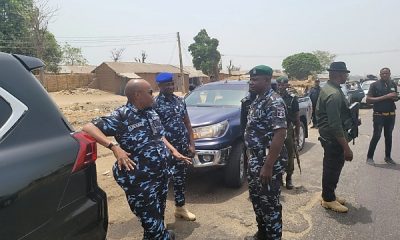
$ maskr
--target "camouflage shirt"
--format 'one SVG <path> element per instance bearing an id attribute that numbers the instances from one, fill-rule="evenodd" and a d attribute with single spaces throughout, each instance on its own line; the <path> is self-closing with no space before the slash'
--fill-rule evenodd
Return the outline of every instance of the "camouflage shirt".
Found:
<path id="1" fill-rule="evenodd" d="M 282 128 L 287 128 L 286 118 L 286 114 L 285 105 L 283 99 L 276 93 L 271 89 L 264 94 L 265 95 L 258 96 L 250 106 L 250 110 L 248 115 L 247 124 L 245 132 L 245 142 L 247 147 L 252 148 L 258 148 L 263 149 L 270 146 L 272 139 L 274 130 Z"/>
<path id="2" fill-rule="evenodd" d="M 138 110 L 134 105 L 127 103 L 127 104 L 118 108 L 112 112 L 110 116 L 96 118 L 91 122 L 102 131 L 107 136 L 114 136 L 122 149 L 131 154 L 130 157 L 136 165 L 134 172 L 135 176 L 140 176 L 147 178 L 164 174 L 168 174 L 167 165 L 167 159 L 170 155 L 168 150 L 162 139 L 165 133 L 159 117 L 155 111 L 150 108 L 142 110 Z"/>
<path id="3" fill-rule="evenodd" d="M 167 140 L 175 147 L 183 150 L 188 148 L 190 142 L 189 139 L 189 134 L 185 124 L 184 119 L 187 114 L 187 110 L 186 105 L 183 100 L 179 97 L 172 95 L 172 99 L 168 99 L 165 95 L 161 94 L 156 97 L 154 106 L 153 107 L 154 109 L 160 117 L 162 123 L 165 129 L 165 135 Z"/>

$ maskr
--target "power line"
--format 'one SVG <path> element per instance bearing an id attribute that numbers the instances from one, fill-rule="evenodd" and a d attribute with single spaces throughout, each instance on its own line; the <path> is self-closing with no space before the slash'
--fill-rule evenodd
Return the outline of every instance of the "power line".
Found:
<path id="1" fill-rule="evenodd" d="M 172 60 L 172 59 L 175 55 L 175 51 L 176 51 L 177 44 L 174 44 L 174 46 L 170 56 L 169 62 L 168 63 L 170 64 Z"/>
<path id="2" fill-rule="evenodd" d="M 336 55 L 344 56 L 361 55 L 371 55 L 375 54 L 392 53 L 400 52 L 400 49 L 393 49 L 389 50 L 385 50 L 369 51 L 349 52 L 340 53 L 336 53 Z M 276 55 L 251 55 L 231 54 L 221 54 L 221 56 L 230 57 L 234 57 L 253 58 L 284 58 L 288 56 L 287 54 L 286 56 L 280 55 L 282 56 Z"/>

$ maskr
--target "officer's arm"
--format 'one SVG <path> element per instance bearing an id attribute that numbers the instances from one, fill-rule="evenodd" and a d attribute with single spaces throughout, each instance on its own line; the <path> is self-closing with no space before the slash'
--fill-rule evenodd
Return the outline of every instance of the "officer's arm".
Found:
<path id="1" fill-rule="evenodd" d="M 333 95 L 329 96 L 326 102 L 326 108 L 328 119 L 328 123 L 330 130 L 335 137 L 338 143 L 342 146 L 343 150 L 347 152 L 350 151 L 350 148 L 344 134 L 341 117 L 341 111 L 340 113 L 342 101 L 341 99 L 342 98 L 337 95 Z"/>
<path id="2" fill-rule="evenodd" d="M 375 97 L 376 93 L 376 86 L 375 84 L 371 84 L 370 88 L 367 94 L 366 101 L 366 103 L 371 104 L 382 101 L 389 99 L 393 99 L 395 96 L 395 94 L 391 94 L 391 93 L 381 96 Z"/>
<path id="3" fill-rule="evenodd" d="M 264 166 L 268 168 L 272 168 L 274 165 L 279 155 L 284 144 L 284 143 L 286 136 L 286 128 L 278 128 L 280 129 L 275 129 L 274 132 L 272 139 L 272 140 L 267 158 L 264 164 Z"/>
<path id="4" fill-rule="evenodd" d="M 190 145 L 193 146 L 195 145 L 194 141 L 194 137 L 193 130 L 191 124 L 190 119 L 187 112 L 186 113 L 183 120 L 184 120 L 184 123 L 188 131 L 189 135 L 189 137 Z"/>
<path id="5" fill-rule="evenodd" d="M 94 138 L 100 144 L 105 147 L 107 147 L 110 143 L 111 142 L 103 132 L 97 127 L 92 123 L 87 123 L 83 128 L 82 130 L 87 133 Z"/>
<path id="6" fill-rule="evenodd" d="M 190 158 L 187 157 L 178 152 L 176 148 L 174 148 L 172 144 L 164 137 L 162 137 L 162 139 L 165 144 L 170 151 L 173 156 L 177 159 L 185 162 L 189 164 L 191 164 L 192 163 Z"/>
<path id="7" fill-rule="evenodd" d="M 116 145 L 112 145 L 110 149 L 113 153 L 117 160 L 117 164 L 120 171 L 122 168 L 122 166 L 129 171 L 130 170 L 134 170 L 135 164 L 129 157 L 131 154 L 127 152 L 124 151 L 120 146 Z M 100 144 L 105 147 L 109 146 L 111 142 L 103 132 L 97 126 L 92 123 L 89 123 L 84 126 L 82 130 L 87 133 L 94 138 Z"/>

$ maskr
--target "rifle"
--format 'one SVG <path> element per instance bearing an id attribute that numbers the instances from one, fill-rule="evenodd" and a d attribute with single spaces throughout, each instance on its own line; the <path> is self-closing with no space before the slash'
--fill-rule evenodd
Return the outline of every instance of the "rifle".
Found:
<path id="1" fill-rule="evenodd" d="M 347 132 L 350 138 L 353 142 L 353 146 L 355 143 L 355 138 L 357 138 L 359 134 L 359 130 L 358 128 L 361 123 L 360 123 L 359 119 L 359 115 L 360 103 L 356 102 L 357 103 L 353 103 L 349 108 L 350 113 L 351 117 L 352 118 L 347 121 L 345 121 L 345 129 Z"/>
<path id="2" fill-rule="evenodd" d="M 301 170 L 301 162 L 299 156 L 297 145 L 296 137 L 294 128 L 292 128 L 293 134 L 293 136 L 294 144 L 293 144 L 295 156 L 297 161 L 297 164 L 299 168 L 300 173 L 300 175 L 302 171 Z"/>

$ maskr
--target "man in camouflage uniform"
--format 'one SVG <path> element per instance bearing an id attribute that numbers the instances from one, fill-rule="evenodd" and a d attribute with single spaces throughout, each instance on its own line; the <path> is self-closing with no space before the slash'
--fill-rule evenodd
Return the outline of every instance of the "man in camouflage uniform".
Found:
<path id="1" fill-rule="evenodd" d="M 128 99 L 127 104 L 118 108 L 109 116 L 97 118 L 84 126 L 83 130 L 95 138 L 98 143 L 112 150 L 117 160 L 113 167 L 113 173 L 116 181 L 126 193 L 127 200 L 131 209 L 141 222 L 144 232 L 143 239 L 152 239 L 163 240 L 174 239 L 174 232 L 165 229 L 164 214 L 166 204 L 168 175 L 167 160 L 170 154 L 167 148 L 169 149 L 174 157 L 190 164 L 190 159 L 180 154 L 164 137 L 165 132 L 159 117 L 151 107 L 153 103 L 152 90 L 150 84 L 144 80 L 132 80 L 127 83 L 125 93 Z M 106 136 L 114 136 L 118 144 L 111 142 Z"/>
<path id="2" fill-rule="evenodd" d="M 292 176 L 294 169 L 295 148 L 298 144 L 300 126 L 299 105 L 297 96 L 287 91 L 289 87 L 288 78 L 284 76 L 277 79 L 279 93 L 283 99 L 285 103 L 287 110 L 287 136 L 285 141 L 285 145 L 287 149 L 288 153 L 288 162 L 286 170 L 286 189 L 293 189 Z"/>
<path id="3" fill-rule="evenodd" d="M 245 134 L 245 143 L 250 153 L 250 158 L 248 162 L 248 181 L 250 197 L 256 216 L 256 220 L 258 224 L 258 232 L 253 236 L 244 239 L 281 239 L 282 233 L 282 208 L 279 197 L 280 195 L 281 175 L 285 170 L 287 162 L 287 152 L 284 146 L 284 142 L 286 134 L 286 114 L 285 105 L 283 99 L 275 92 L 271 88 L 272 69 L 264 65 L 260 65 L 253 68 L 250 72 L 250 90 L 256 93 L 257 97 L 250 106 Z"/>
<path id="4" fill-rule="evenodd" d="M 182 99 L 174 94 L 174 89 L 173 74 L 166 72 L 157 75 L 156 80 L 160 90 L 160 94 L 155 99 L 154 109 L 158 114 L 165 129 L 165 137 L 179 152 L 190 157 L 194 157 L 195 153 L 195 147 L 193 133 L 186 107 L 186 105 Z M 185 187 L 187 166 L 184 162 L 174 158 L 172 158 L 170 163 L 172 172 L 172 180 L 174 188 L 175 202 L 175 216 L 190 221 L 194 221 L 197 217 L 185 208 Z"/>

